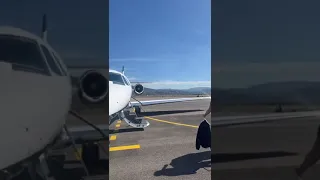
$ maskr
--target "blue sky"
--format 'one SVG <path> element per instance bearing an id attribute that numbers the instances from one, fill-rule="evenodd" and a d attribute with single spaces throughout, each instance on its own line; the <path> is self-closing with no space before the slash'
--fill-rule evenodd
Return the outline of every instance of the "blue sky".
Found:
<path id="1" fill-rule="evenodd" d="M 153 88 L 166 88 L 183 89 L 193 87 L 211 87 L 211 10 L 210 0 L 133 0 L 110 0 L 110 11 L 109 16 L 110 24 L 109 39 L 110 37 L 109 46 L 110 68 L 118 70 L 124 65 L 126 70 L 126 74 L 132 81 L 151 82 L 143 85 Z"/>
<path id="2" fill-rule="evenodd" d="M 212 55 L 213 60 L 212 79 L 214 86 L 227 88 L 234 87 L 245 87 L 266 82 L 279 81 L 320 81 L 320 23 L 319 1 L 301 1 L 297 0 L 285 1 L 271 0 L 267 1 L 245 0 L 240 1 L 236 0 L 224 0 L 222 1 L 215 1 L 212 11 L 213 28 Z"/>

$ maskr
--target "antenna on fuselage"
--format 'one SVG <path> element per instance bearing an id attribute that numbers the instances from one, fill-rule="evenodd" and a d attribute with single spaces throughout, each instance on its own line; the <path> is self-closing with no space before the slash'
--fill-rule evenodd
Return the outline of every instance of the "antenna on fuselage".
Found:
<path id="1" fill-rule="evenodd" d="M 122 74 L 124 74 L 124 66 L 122 66 Z"/>
<path id="2" fill-rule="evenodd" d="M 42 24 L 42 35 L 41 33 L 42 38 L 46 43 L 47 41 L 47 21 L 46 14 L 43 15 Z"/>

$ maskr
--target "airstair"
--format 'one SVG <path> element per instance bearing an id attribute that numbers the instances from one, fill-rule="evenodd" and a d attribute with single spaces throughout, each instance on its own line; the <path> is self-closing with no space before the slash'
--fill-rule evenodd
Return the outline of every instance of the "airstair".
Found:
<path id="1" fill-rule="evenodd" d="M 138 117 L 136 113 L 132 111 L 128 110 L 125 110 L 121 111 L 119 115 L 120 115 L 121 119 L 123 119 L 126 123 L 132 127 L 137 128 L 144 128 L 149 126 L 150 124 L 146 119 L 142 117 Z"/>

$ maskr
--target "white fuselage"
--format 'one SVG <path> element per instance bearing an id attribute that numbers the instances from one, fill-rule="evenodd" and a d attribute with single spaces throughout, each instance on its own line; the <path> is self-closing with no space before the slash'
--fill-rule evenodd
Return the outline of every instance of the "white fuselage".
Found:
<path id="1" fill-rule="evenodd" d="M 0 151 L 0 170 L 13 165 L 29 157 L 42 150 L 54 140 L 59 135 L 66 120 L 71 103 L 72 94 L 69 74 L 57 75 L 53 72 L 42 51 L 40 50 L 42 59 L 47 66 L 46 67 L 49 71 L 49 75 L 45 75 L 40 73 L 35 72 L 23 66 L 15 69 L 13 67 L 14 62 L 10 63 L 13 59 L 0 59 L 0 82 L 1 86 L 0 91 L 0 140 L 1 144 Z M 46 47 L 50 52 L 56 55 L 55 62 L 59 61 L 59 67 L 66 71 L 66 68 L 61 59 L 48 44 L 38 37 L 20 29 L 12 28 L 0 28 L 0 37 L 11 36 L 15 38 L 21 37 L 30 39 L 36 42 L 40 49 L 40 44 Z M 25 61 L 30 63 L 32 59 L 26 57 Z M 5 53 L 4 57 L 9 56 Z"/>
<path id="2" fill-rule="evenodd" d="M 131 84 L 127 78 L 126 76 L 119 72 L 114 70 L 109 70 L 109 116 L 119 112 L 120 111 L 127 107 L 131 99 L 132 93 L 132 89 Z"/>

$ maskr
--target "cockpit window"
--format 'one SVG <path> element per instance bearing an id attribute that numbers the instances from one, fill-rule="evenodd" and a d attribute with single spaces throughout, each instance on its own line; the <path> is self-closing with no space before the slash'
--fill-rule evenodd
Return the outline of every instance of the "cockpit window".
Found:
<path id="1" fill-rule="evenodd" d="M 130 86 L 130 83 L 125 76 L 122 76 L 122 78 L 123 78 L 126 85 Z"/>
<path id="2" fill-rule="evenodd" d="M 124 81 L 121 76 L 120 74 L 109 72 L 109 81 L 112 81 L 114 84 L 125 85 Z"/>
<path id="3" fill-rule="evenodd" d="M 28 38 L 13 36 L 4 35 L 0 35 L 0 61 L 11 63 L 13 67 L 13 69 L 44 74 L 49 75 L 50 74 L 47 66 L 41 54 L 41 52 L 37 43 L 37 42 L 32 40 Z"/>
<path id="4" fill-rule="evenodd" d="M 53 58 L 55 59 L 61 70 L 65 77 L 66 75 L 67 77 L 67 73 L 62 66 L 61 63 L 58 58 L 55 54 L 55 53 L 52 52 Z"/>
<path id="5" fill-rule="evenodd" d="M 45 46 L 41 45 L 40 46 L 45 56 L 47 61 L 50 68 L 54 73 L 58 75 L 63 76 L 63 75 L 60 69 L 55 61 L 49 51 Z"/>

